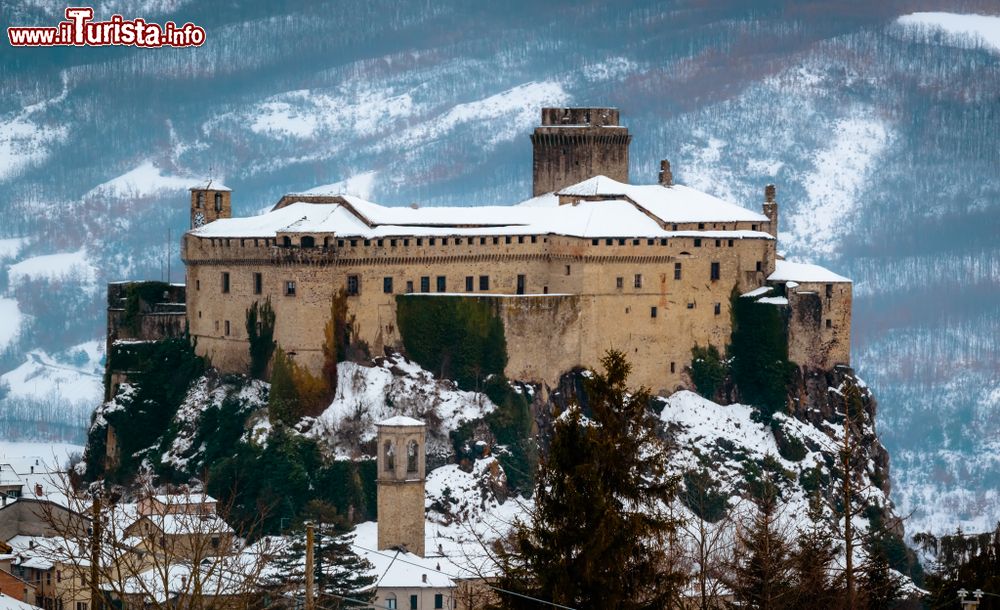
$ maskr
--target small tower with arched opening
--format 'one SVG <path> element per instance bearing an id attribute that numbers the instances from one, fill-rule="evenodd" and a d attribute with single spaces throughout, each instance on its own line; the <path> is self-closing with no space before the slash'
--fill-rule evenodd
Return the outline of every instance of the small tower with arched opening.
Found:
<path id="1" fill-rule="evenodd" d="M 425 423 L 419 420 L 403 416 L 397 416 L 378 423 L 377 445 L 378 449 L 377 466 L 378 550 L 401 548 L 423 557 L 425 544 L 425 518 L 424 509 L 425 487 Z"/>
<path id="2" fill-rule="evenodd" d="M 232 218 L 231 197 L 231 189 L 220 183 L 209 182 L 195 186 L 190 189 L 191 197 L 191 228 L 195 229 L 221 218 Z"/>

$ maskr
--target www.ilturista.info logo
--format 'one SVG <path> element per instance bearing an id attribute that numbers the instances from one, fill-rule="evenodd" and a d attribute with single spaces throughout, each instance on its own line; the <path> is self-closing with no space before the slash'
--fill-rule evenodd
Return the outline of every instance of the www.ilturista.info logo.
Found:
<path id="1" fill-rule="evenodd" d="M 66 20 L 53 27 L 8 27 L 7 32 L 11 46 L 105 46 L 174 47 L 201 46 L 205 40 L 205 29 L 189 22 L 180 27 L 170 20 L 162 25 L 148 22 L 140 18 L 125 20 L 121 15 L 115 14 L 107 21 L 93 21 L 93 7 L 67 7 L 65 11 Z"/>

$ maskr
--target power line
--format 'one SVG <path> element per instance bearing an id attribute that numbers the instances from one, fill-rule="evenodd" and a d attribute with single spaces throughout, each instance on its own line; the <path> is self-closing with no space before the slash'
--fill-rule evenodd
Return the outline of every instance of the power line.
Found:
<path id="1" fill-rule="evenodd" d="M 518 597 L 565 610 L 576 610 L 575 608 L 563 605 L 524 594 L 504 589 L 490 584 L 483 579 L 483 585 L 494 591 Z M 400 558 L 398 551 L 395 556 L 379 551 L 364 547 L 355 543 L 354 546 L 362 550 L 380 555 L 386 557 L 391 557 L 396 561 L 438 573 L 452 579 L 452 576 L 440 570 L 436 569 Z"/>

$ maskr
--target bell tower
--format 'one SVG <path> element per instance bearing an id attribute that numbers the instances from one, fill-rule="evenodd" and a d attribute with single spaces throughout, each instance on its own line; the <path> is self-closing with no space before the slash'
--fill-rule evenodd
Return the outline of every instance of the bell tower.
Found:
<path id="1" fill-rule="evenodd" d="M 378 550 L 401 548 L 420 556 L 424 556 L 425 544 L 425 511 L 424 507 L 425 489 L 425 425 L 422 421 L 402 416 L 397 416 L 377 423 L 377 472 Z"/>
<path id="2" fill-rule="evenodd" d="M 533 196 L 555 191 L 569 185 L 581 182 L 596 175 L 603 175 L 623 183 L 629 183 L 629 148 L 631 137 L 626 127 L 619 125 L 619 111 L 615 108 L 575 108 L 542 108 L 541 126 L 536 128 L 531 136 L 533 148 Z"/>
<path id="3" fill-rule="evenodd" d="M 191 188 L 191 228 L 194 229 L 219 219 L 232 217 L 231 200 L 231 189 L 220 183 L 209 181 L 204 185 L 196 186 Z"/>

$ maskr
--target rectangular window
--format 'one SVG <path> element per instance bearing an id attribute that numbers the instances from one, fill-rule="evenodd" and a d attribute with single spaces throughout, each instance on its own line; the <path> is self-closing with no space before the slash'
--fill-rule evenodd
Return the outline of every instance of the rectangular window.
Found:
<path id="1" fill-rule="evenodd" d="M 480 275 L 479 278 L 479 291 L 489 291 L 489 275 Z"/>
<path id="2" fill-rule="evenodd" d="M 687 304 L 687 308 L 690 309 L 694 309 L 695 307 L 695 303 L 693 302 L 688 302 Z"/>
<path id="3" fill-rule="evenodd" d="M 626 241 L 624 238 L 620 238 L 618 241 L 618 245 L 620 246 L 624 246 Z"/>
<path id="4" fill-rule="evenodd" d="M 435 246 L 436 244 L 436 238 L 431 237 L 430 239 L 429 237 L 429 245 L 431 246 Z"/>
<path id="5" fill-rule="evenodd" d="M 635 246 L 639 245 L 639 238 L 638 240 L 637 238 L 632 240 L 632 245 Z"/>
<path id="6" fill-rule="evenodd" d="M 262 273 L 253 273 L 253 286 L 254 294 L 258 294 L 258 295 L 262 293 Z"/>
<path id="7" fill-rule="evenodd" d="M 569 276 L 570 274 L 571 276 L 571 267 L 570 265 L 566 265 L 565 268 L 565 275 Z"/>
<path id="8" fill-rule="evenodd" d="M 224 334 L 228 337 L 231 333 L 231 328 L 230 321 L 226 320 L 224 323 Z"/>
<path id="9" fill-rule="evenodd" d="M 509 236 L 505 236 L 505 244 L 511 244 L 511 237 Z"/>
<path id="10" fill-rule="evenodd" d="M 714 306 L 714 315 L 718 316 L 719 315 L 721 314 L 721 303 L 715 303 Z"/>
<path id="11" fill-rule="evenodd" d="M 423 246 L 423 238 L 417 238 L 416 243 L 417 246 Z"/>
<path id="12" fill-rule="evenodd" d="M 682 275 L 682 263 L 676 262 L 674 265 L 674 280 L 680 280 Z"/>
<path id="13" fill-rule="evenodd" d="M 200 280 L 196 280 L 196 290 L 200 291 Z"/>
<path id="14" fill-rule="evenodd" d="M 619 289 L 623 289 L 624 283 L 624 278 L 622 277 L 616 277 L 616 288 Z"/>
<path id="15" fill-rule="evenodd" d="M 710 279 L 714 281 L 720 279 L 720 262 L 712 262 L 711 264 Z"/>
<path id="16" fill-rule="evenodd" d="M 830 299 L 833 295 L 833 284 L 827 284 L 825 285 L 826 297 Z"/>
<path id="17" fill-rule="evenodd" d="M 430 292 L 430 276 L 422 276 L 420 279 L 420 291 L 424 293 Z"/>
<path id="18" fill-rule="evenodd" d="M 715 247 L 721 247 L 721 240 L 717 239 L 715 241 Z"/>
<path id="19" fill-rule="evenodd" d="M 524 243 L 524 236 L 518 236 L 518 243 Z"/>
<path id="20" fill-rule="evenodd" d="M 352 248 L 357 247 L 357 240 L 355 239 L 351 239 L 350 241 L 350 245 Z"/>
<path id="21" fill-rule="evenodd" d="M 596 239 L 592 239 L 592 245 L 595 246 L 599 245 L 599 239 L 594 238 Z"/>
<path id="22" fill-rule="evenodd" d="M 530 238 L 532 244 L 537 243 L 537 236 L 533 235 Z"/>
<path id="23" fill-rule="evenodd" d="M 230 276 L 229 272 L 223 272 L 221 276 L 221 280 L 222 290 L 223 293 L 230 293 Z"/>
<path id="24" fill-rule="evenodd" d="M 650 310 L 650 314 L 651 318 L 656 318 L 658 313 L 657 307 L 656 306 L 652 306 Z"/>
<path id="25" fill-rule="evenodd" d="M 526 276 L 522 274 L 518 274 L 516 281 L 516 294 L 520 295 L 525 294 L 526 286 Z"/>
<path id="26" fill-rule="evenodd" d="M 671 362 L 670 365 L 670 372 L 671 374 L 675 373 L 675 362 Z"/>
<path id="27" fill-rule="evenodd" d="M 408 280 L 406 283 L 406 293 L 411 294 L 409 293 L 413 293 L 414 289 L 414 285 L 412 280 Z"/>
<path id="28" fill-rule="evenodd" d="M 831 327 L 832 329 L 832 320 L 830 319 L 826 319 L 825 322 L 826 328 L 830 329 Z"/>
<path id="29" fill-rule="evenodd" d="M 608 237 L 605 241 L 605 245 L 609 246 L 613 245 L 613 240 L 609 238 Z"/>
<path id="30" fill-rule="evenodd" d="M 436 288 L 437 292 L 446 292 L 446 276 L 437 276 L 436 281 Z"/>
<path id="31" fill-rule="evenodd" d="M 728 247 L 733 247 L 734 245 L 734 240 L 730 239 L 728 241 Z"/>
<path id="32" fill-rule="evenodd" d="M 386 294 L 393 294 L 393 277 L 383 277 L 383 292 Z"/>
<path id="33" fill-rule="evenodd" d="M 640 274 L 635 274 L 634 279 L 634 288 L 641 288 L 642 286 L 642 275 Z"/>
<path id="34" fill-rule="evenodd" d="M 481 237 L 480 240 L 480 245 L 485 245 L 486 243 L 486 239 L 485 237 Z"/>
<path id="35" fill-rule="evenodd" d="M 443 600 L 443 594 L 435 594 L 434 599 L 434 609 L 444 609 Z"/>
<path id="36" fill-rule="evenodd" d="M 394 248 L 397 247 L 397 240 L 395 239 L 391 239 L 390 242 L 390 247 Z"/>
<path id="37" fill-rule="evenodd" d="M 699 238 L 695 238 L 694 241 L 694 247 L 701 247 L 702 243 L 701 244 L 702 240 Z"/>
<path id="38" fill-rule="evenodd" d="M 705 224 L 703 223 L 699 223 L 698 225 L 698 229 L 700 230 L 704 230 L 705 228 Z"/>
<path id="39" fill-rule="evenodd" d="M 410 598 L 410 610 L 418 610 L 418 596 L 416 595 L 411 595 Z"/>
<path id="40" fill-rule="evenodd" d="M 756 261 L 756 270 L 757 272 L 761 272 L 763 269 L 763 265 L 762 261 Z"/>
<path id="41" fill-rule="evenodd" d="M 384 245 L 384 240 L 382 239 L 378 239 L 377 242 L 377 246 L 379 247 L 383 247 Z"/>
<path id="42" fill-rule="evenodd" d="M 386 600 L 386 607 L 390 610 L 396 610 L 397 608 L 397 600 L 394 598 L 390 598 Z"/>
<path id="43" fill-rule="evenodd" d="M 286 281 L 285 286 L 285 296 L 296 296 L 296 281 Z"/>
<path id="44" fill-rule="evenodd" d="M 659 244 L 660 242 L 660 246 L 667 246 L 668 244 L 668 240 L 665 238 L 661 238 Z"/>
<path id="45" fill-rule="evenodd" d="M 455 244 L 458 245 L 462 245 L 462 238 L 456 238 L 455 240 Z M 470 244 L 472 243 L 470 239 Z"/>
<path id="46" fill-rule="evenodd" d="M 403 241 L 403 245 L 404 247 L 408 247 L 410 245 L 410 241 L 408 238 L 404 238 Z"/>
<path id="47" fill-rule="evenodd" d="M 348 275 L 347 278 L 346 286 L 347 296 L 358 296 L 360 289 L 360 280 L 358 275 Z"/>
<path id="48" fill-rule="evenodd" d="M 752 224 L 752 226 L 751 226 L 753 231 L 757 231 L 758 229 L 758 225 L 756 224 Z"/>
<path id="49" fill-rule="evenodd" d="M 474 292 L 474 276 L 466 276 L 465 281 L 465 288 L 466 292 Z"/>

